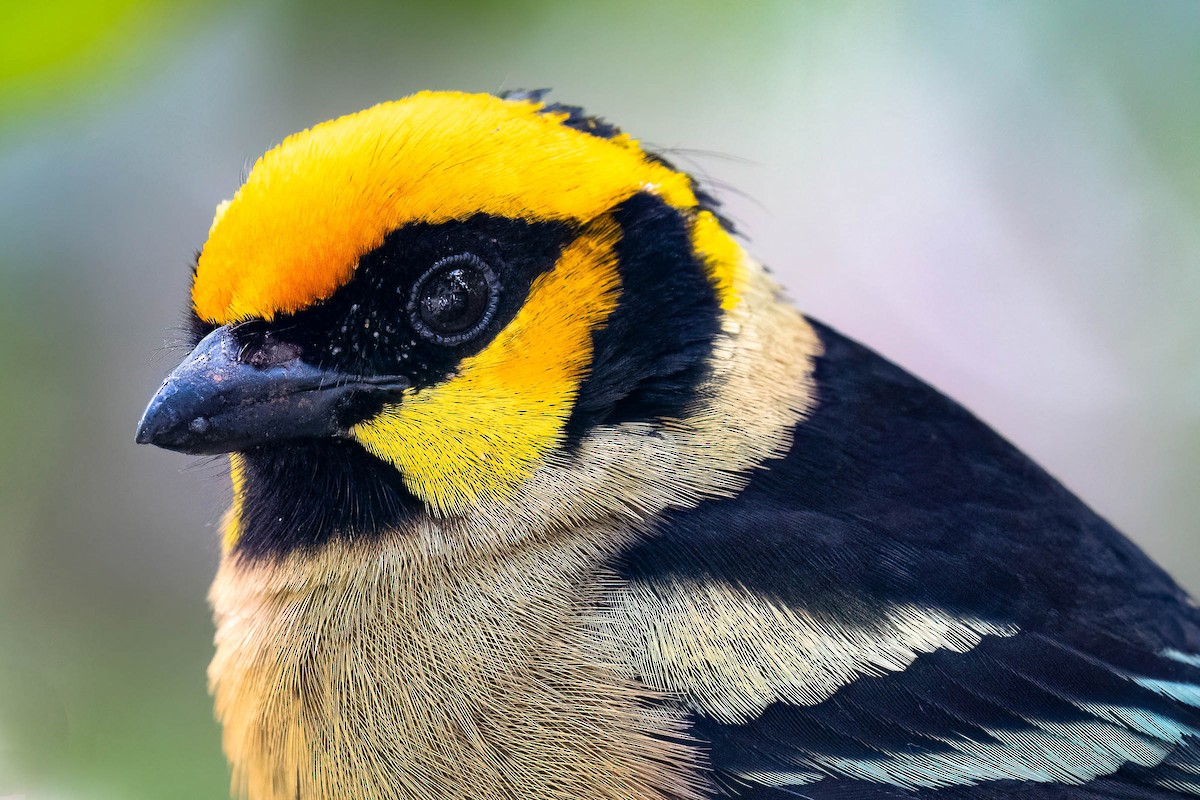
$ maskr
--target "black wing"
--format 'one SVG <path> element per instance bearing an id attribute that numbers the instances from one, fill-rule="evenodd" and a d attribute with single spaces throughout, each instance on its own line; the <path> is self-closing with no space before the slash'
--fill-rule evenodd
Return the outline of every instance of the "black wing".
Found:
<path id="1" fill-rule="evenodd" d="M 1152 797 L 1200 792 L 1200 616 L 1186 594 L 1139 550 L 1035 464 L 961 407 L 874 353 L 818 324 L 825 351 L 815 367 L 820 405 L 797 429 L 790 454 L 759 474 L 736 500 L 713 501 L 665 519 L 659 533 L 626 556 L 623 577 L 666 610 L 649 628 L 675 628 L 669 646 L 688 663 L 660 670 L 650 658 L 644 680 L 675 695 L 692 716 L 696 736 L 708 745 L 718 781 L 726 794 L 753 798 L 996 797 Z M 763 631 L 695 634 L 697 645 L 689 651 L 689 631 L 665 597 L 713 593 L 714 588 Z M 795 643 L 780 647 L 779 627 L 796 627 Z M 722 696 L 746 690 L 757 702 Z M 693 619 L 712 618 L 715 612 L 691 609 Z M 830 650 L 815 660 L 805 646 Z"/>

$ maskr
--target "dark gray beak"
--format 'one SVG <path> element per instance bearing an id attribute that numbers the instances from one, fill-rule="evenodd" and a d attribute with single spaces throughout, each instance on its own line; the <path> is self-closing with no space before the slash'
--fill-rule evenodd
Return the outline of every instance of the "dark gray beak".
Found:
<path id="1" fill-rule="evenodd" d="M 228 327 L 220 327 L 205 337 L 169 376 L 151 400 L 137 428 L 136 441 L 190 454 L 214 454 L 241 450 L 280 440 L 346 436 L 353 419 L 352 409 L 400 397 L 411 382 L 401 376 L 350 376 L 317 368 L 297 358 L 260 367 L 239 360 L 240 346 Z"/>

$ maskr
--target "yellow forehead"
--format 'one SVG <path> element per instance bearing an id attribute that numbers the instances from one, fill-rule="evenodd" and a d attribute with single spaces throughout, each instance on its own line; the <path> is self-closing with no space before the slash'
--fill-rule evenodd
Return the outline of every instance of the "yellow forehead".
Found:
<path id="1" fill-rule="evenodd" d="M 323 123 L 289 138 L 260 158 L 235 196 L 219 207 L 197 267 L 191 298 L 200 318 L 217 324 L 296 311 L 327 297 L 350 278 L 361 256 L 380 245 L 388 233 L 409 223 L 438 223 L 483 214 L 523 219 L 588 222 L 638 191 L 652 191 L 679 209 L 696 205 L 689 178 L 649 159 L 634 140 L 622 135 L 608 141 L 561 125 L 562 115 L 540 112 L 541 102 L 504 100 L 489 95 L 425 92 Z"/>

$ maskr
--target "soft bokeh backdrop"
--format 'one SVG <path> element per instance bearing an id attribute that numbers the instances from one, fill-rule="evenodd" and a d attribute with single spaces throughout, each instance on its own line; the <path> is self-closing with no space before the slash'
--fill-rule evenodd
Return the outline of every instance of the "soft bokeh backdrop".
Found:
<path id="1" fill-rule="evenodd" d="M 295 129 L 422 88 L 554 87 L 556 99 L 583 104 L 691 167 L 717 185 L 759 256 L 777 271 L 801 307 L 873 346 L 959 398 L 1020 445 L 1161 560 L 1186 586 L 1200 591 L 1196 522 L 1200 519 L 1200 45 L 1200 4 L 1193 2 L 824 3 L 816 2 L 563 2 L 242 3 L 60 0 L 0 6 L 0 601 L 0 793 L 42 798 L 220 798 L 228 781 L 204 685 L 211 634 L 204 594 L 218 555 L 214 526 L 228 493 L 223 465 L 134 446 L 131 435 L 143 405 L 176 358 L 191 252 L 202 243 L 215 203 L 231 194 L 254 157 Z"/>

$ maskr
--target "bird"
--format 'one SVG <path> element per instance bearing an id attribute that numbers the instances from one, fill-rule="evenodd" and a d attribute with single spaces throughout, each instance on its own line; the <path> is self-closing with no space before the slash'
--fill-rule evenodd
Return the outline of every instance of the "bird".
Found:
<path id="1" fill-rule="evenodd" d="M 485 94 L 424 91 L 325 122 L 287 138 L 256 161 L 231 199 L 220 204 L 193 267 L 187 318 L 193 348 L 151 399 L 136 440 L 190 455 L 228 455 L 233 498 L 221 524 L 221 558 L 210 594 L 216 632 L 208 679 L 235 796 L 258 800 L 430 800 L 434 798 L 850 800 L 1151 800 L 1200 794 L 1200 609 L 1166 572 L 1063 485 L 964 407 L 862 344 L 800 311 L 749 249 L 704 184 L 608 121 L 534 91 Z"/>

